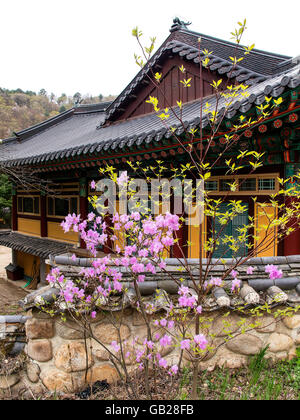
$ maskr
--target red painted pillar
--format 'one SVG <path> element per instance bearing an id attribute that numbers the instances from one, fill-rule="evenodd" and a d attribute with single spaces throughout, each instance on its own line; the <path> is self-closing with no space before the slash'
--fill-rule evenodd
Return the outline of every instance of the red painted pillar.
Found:
<path id="1" fill-rule="evenodd" d="M 81 217 L 82 221 L 83 220 L 87 219 L 88 213 L 88 187 L 86 178 L 81 178 L 80 181 L 80 185 L 79 210 Z M 80 247 L 84 249 L 87 247 L 85 243 L 81 238 L 80 243 Z"/>
<path id="2" fill-rule="evenodd" d="M 293 255 L 300 255 L 300 231 L 299 226 L 296 219 L 292 219 L 287 227 L 291 227 L 295 228 L 295 232 L 284 238 L 284 256 Z M 289 182 L 287 182 L 286 187 L 287 188 L 297 185 L 294 183 L 293 176 L 298 172 L 297 168 L 298 164 L 287 162 L 285 165 L 285 179 L 289 179 Z M 293 202 L 299 202 L 299 198 L 298 200 L 297 197 L 287 197 L 285 201 L 285 206 L 292 208 Z"/>
<path id="3" fill-rule="evenodd" d="M 40 210 L 41 218 L 41 237 L 46 237 L 48 236 L 47 225 L 47 210 L 46 201 L 47 199 L 44 193 L 41 193 L 40 202 L 40 206 L 41 206 Z"/>
<path id="4" fill-rule="evenodd" d="M 12 197 L 12 229 L 13 231 L 17 231 L 18 230 L 18 226 L 17 209 L 17 196 L 15 195 L 13 196 Z"/>
<path id="5" fill-rule="evenodd" d="M 293 233 L 289 235 L 284 238 L 284 254 L 285 256 L 292 255 L 300 255 L 300 229 L 297 224 L 295 220 L 291 220 L 287 227 L 292 226 L 296 229 Z M 293 201 L 297 199 L 290 197 L 285 202 L 286 206 L 291 206 Z"/>
<path id="6" fill-rule="evenodd" d="M 188 249 L 187 245 L 188 235 L 188 227 L 185 222 L 181 222 L 181 228 L 176 232 L 176 236 L 174 237 L 178 239 L 178 240 L 176 244 L 172 247 L 171 253 L 171 257 L 176 258 L 183 258 L 183 256 L 187 257 L 188 255 Z M 184 209 L 182 196 L 176 196 L 176 194 L 175 194 L 171 196 L 172 203 L 171 201 L 171 213 L 175 214 L 175 209 L 180 209 L 182 203 L 182 212 L 176 215 L 180 216 L 178 217 L 184 216 Z"/>

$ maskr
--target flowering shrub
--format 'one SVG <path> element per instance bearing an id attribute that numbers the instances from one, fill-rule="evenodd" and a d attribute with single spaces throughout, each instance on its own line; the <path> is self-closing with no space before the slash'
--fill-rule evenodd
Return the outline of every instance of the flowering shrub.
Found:
<path id="1" fill-rule="evenodd" d="M 283 100 L 265 97 L 265 102 L 256 107 L 258 118 L 240 115 L 226 134 L 222 135 L 222 149 L 216 158 L 214 150 L 209 159 L 210 148 L 215 144 L 215 138 L 220 132 L 221 123 L 235 100 L 242 100 L 249 95 L 246 84 L 230 81 L 227 87 L 228 80 L 213 80 L 211 84 L 215 98 L 215 109 L 209 101 L 204 105 L 202 91 L 199 100 L 202 104 L 199 111 L 200 120 L 196 127 L 188 127 L 183 117 L 183 96 L 178 98 L 176 107 L 161 108 L 158 98 L 150 96 L 146 102 L 153 105 L 153 110 L 177 145 L 187 158 L 187 163 L 170 164 L 167 177 L 181 182 L 190 173 L 193 180 L 200 180 L 202 185 L 209 181 L 213 172 L 224 158 L 227 173 L 232 179 L 221 198 L 214 198 L 206 191 L 200 191 L 201 201 L 198 194 L 198 181 L 195 188 L 187 188 L 187 201 L 181 199 L 188 207 L 201 206 L 201 217 L 211 218 L 210 234 L 204 240 L 202 220 L 199 225 L 199 275 L 195 275 L 185 256 L 184 250 L 179 246 L 178 233 L 185 215 L 184 211 L 178 213 L 183 217 L 167 212 L 158 216 L 142 215 L 141 211 L 131 210 L 131 214 L 117 212 L 115 205 L 113 214 L 108 216 L 106 211 L 102 216 L 91 212 L 84 221 L 76 214 L 68 215 L 62 224 L 64 232 L 77 231 L 94 259 L 91 267 L 81 269 L 78 280 L 67 279 L 55 268 L 48 277 L 49 283 L 59 288 L 63 307 L 83 318 L 82 326 L 94 338 L 89 322 L 97 316 L 97 311 L 112 301 L 115 296 L 127 293 L 123 272 L 128 273 L 135 292 L 135 303 L 144 320 L 148 335 L 142 344 L 136 345 L 135 339 L 130 343 L 119 341 L 112 341 L 110 349 L 100 342 L 106 350 L 110 351 L 111 359 L 122 378 L 123 372 L 127 383 L 131 384 L 126 365 L 130 361 L 145 373 L 146 395 L 151 398 L 148 373 L 150 364 L 153 368 L 163 369 L 171 378 L 179 372 L 183 352 L 188 353 L 193 364 L 193 398 L 197 395 L 198 364 L 213 349 L 202 315 L 203 301 L 209 293 L 219 287 L 227 288 L 229 294 L 237 294 L 242 286 L 236 269 L 250 258 L 269 248 L 273 244 L 275 231 L 278 241 L 294 231 L 299 222 L 300 201 L 294 200 L 287 206 L 280 204 L 284 198 L 300 196 L 298 190 L 287 180 L 277 179 L 279 191 L 266 203 L 261 203 L 261 208 L 254 217 L 247 217 L 245 223 L 232 235 L 226 234 L 226 228 L 234 219 L 247 211 L 241 200 L 230 197 L 240 186 L 236 179 L 250 168 L 250 176 L 263 165 L 263 152 L 245 150 L 237 152 L 243 134 L 259 124 L 259 129 L 267 126 L 262 124 L 273 111 L 279 108 Z M 154 331 L 147 315 L 151 309 L 141 296 L 139 285 L 145 281 L 147 276 L 153 276 L 163 273 L 178 285 L 178 301 L 170 305 L 165 316 L 154 321 Z M 143 169 L 139 160 L 127 162 L 135 176 L 140 171 L 147 182 L 151 173 L 160 181 L 166 168 L 164 162 L 158 160 Z M 99 169 L 101 176 L 107 172 L 121 193 L 126 190 L 130 198 L 135 194 L 125 189 L 130 183 L 130 178 L 125 170 L 118 176 L 115 169 L 108 165 Z M 211 261 L 218 250 L 221 254 L 218 261 L 225 257 L 228 249 L 237 262 L 223 272 L 222 277 L 212 277 L 210 272 L 215 263 Z M 183 257 L 177 260 L 185 276 L 178 280 L 167 269 L 165 256 L 175 244 Z M 154 38 L 149 48 L 143 48 L 140 39 L 142 34 L 137 28 L 132 32 L 141 48 L 144 59 L 136 55 L 136 62 L 142 68 L 147 65 L 154 47 Z M 167 346 L 176 346 L 180 352 L 179 363 L 170 365 L 163 355 Z M 207 68 L 212 51 L 201 50 L 201 38 L 199 38 L 199 67 L 201 80 L 203 68 Z M 183 65 L 178 68 L 183 78 L 178 91 L 182 93 L 191 86 L 191 78 L 186 78 L 186 70 Z M 273 281 L 282 277 L 282 272 L 276 266 L 268 265 L 265 271 Z M 156 73 L 151 75 L 151 71 L 146 73 L 154 88 L 158 90 L 162 74 Z M 245 19 L 233 34 L 236 43 L 240 44 L 246 25 Z M 244 57 L 229 56 L 232 63 L 231 74 Z M 111 253 L 102 258 L 97 258 L 97 249 L 105 246 Z M 274 210 L 275 218 L 271 220 L 265 210 L 270 207 Z M 261 216 L 268 219 L 267 225 L 259 226 L 258 220 Z M 203 116 L 210 122 L 205 134 L 203 128 Z M 226 325 L 226 339 L 232 338 L 230 325 Z M 243 49 L 245 57 L 254 48 L 254 44 Z M 206 269 L 202 270 L 204 254 L 207 258 Z M 97 196 L 89 201 L 97 207 Z M 168 125 L 172 115 L 175 121 L 174 126 Z M 91 181 L 91 190 L 96 189 L 96 181 Z M 248 267 L 247 274 L 253 274 L 253 267 Z M 227 154 L 234 148 L 234 158 Z M 225 102 L 224 108 L 220 109 L 218 104 Z M 187 276 L 190 287 L 184 285 Z M 226 210 L 221 209 L 223 203 L 227 204 Z"/>
<path id="2" fill-rule="evenodd" d="M 140 214 L 136 212 L 129 215 L 114 214 L 109 222 L 91 212 L 86 220 L 82 221 L 78 215 L 68 215 L 61 224 L 65 232 L 72 230 L 79 233 L 94 257 L 91 267 L 81 269 L 78 279 L 73 281 L 64 277 L 58 268 L 53 268 L 47 279 L 49 284 L 60 289 L 60 299 L 64 304 L 64 308 L 79 314 L 83 314 L 93 319 L 97 316 L 97 311 L 117 294 L 126 293 L 123 278 L 124 271 L 129 272 L 137 295 L 137 308 L 145 315 L 145 309 L 149 310 L 139 292 L 138 284 L 145 281 L 147 274 L 167 273 L 164 252 L 175 243 L 174 237 L 181 226 L 178 215 L 167 214 L 142 220 Z M 178 300 L 176 304 L 172 304 L 164 317 L 153 322 L 154 330 L 149 327 L 147 336 L 141 346 L 136 346 L 136 337 L 131 343 L 112 341 L 111 350 L 114 354 L 115 363 L 119 364 L 120 373 L 128 362 L 137 366 L 139 370 L 147 369 L 149 364 L 158 369 L 164 369 L 169 377 L 177 374 L 180 368 L 180 363 L 170 365 L 167 360 L 161 354 L 167 346 L 177 347 L 181 352 L 188 352 L 191 358 L 195 360 L 201 360 L 214 348 L 209 345 L 210 337 L 196 330 L 192 333 L 190 328 L 202 312 L 201 302 L 206 294 L 216 287 L 225 287 L 224 278 L 212 277 L 204 282 L 200 293 L 182 284 L 183 278 L 178 282 Z M 101 258 L 97 258 L 97 246 L 102 245 L 107 245 L 109 236 L 108 229 L 109 224 L 113 225 L 110 239 L 115 245 L 111 253 Z M 239 273 L 235 270 L 231 270 L 230 293 L 237 293 L 241 286 L 241 282 L 237 277 Z M 264 268 L 270 279 L 277 279 L 282 277 L 282 271 L 273 265 L 269 265 Z M 253 273 L 253 267 L 248 267 L 247 274 Z M 126 245 L 128 237 L 133 245 Z M 228 336 L 231 331 L 228 327 Z"/>

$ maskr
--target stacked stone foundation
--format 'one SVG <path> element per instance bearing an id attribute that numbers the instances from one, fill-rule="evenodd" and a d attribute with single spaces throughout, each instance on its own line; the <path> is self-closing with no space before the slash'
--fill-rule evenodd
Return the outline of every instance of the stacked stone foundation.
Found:
<path id="1" fill-rule="evenodd" d="M 65 322 L 59 317 L 51 317 L 34 309 L 25 324 L 27 341 L 25 352 L 28 358 L 25 367 L 18 373 L 6 376 L 0 376 L 0 392 L 7 394 L 23 391 L 35 393 L 44 391 L 48 392 L 71 393 L 77 392 L 96 382 L 105 380 L 111 384 L 117 382 L 119 378 L 118 373 L 111 361 L 109 352 L 92 338 L 84 338 L 84 334 L 80 326 L 68 316 Z M 300 313 L 278 320 L 269 314 L 259 318 L 247 317 L 242 317 L 233 312 L 224 318 L 221 312 L 204 315 L 207 319 L 205 324 L 209 325 L 210 345 L 215 348 L 200 363 L 200 370 L 212 370 L 218 367 L 238 368 L 248 364 L 251 356 L 255 355 L 268 345 L 266 356 L 272 363 L 287 359 L 291 359 L 296 356 L 296 349 L 300 344 Z M 122 315 L 122 322 L 119 313 L 114 313 L 114 321 L 121 322 L 120 335 L 126 353 L 131 352 L 142 346 L 147 334 L 143 318 L 135 309 L 128 309 Z M 98 314 L 92 325 L 93 335 L 110 350 L 112 341 L 120 342 L 117 330 L 104 314 Z M 172 365 L 178 363 L 180 352 L 180 347 L 171 345 L 160 349 L 160 354 Z M 193 360 L 190 354 L 185 351 L 183 355 L 183 365 L 190 365 Z M 224 320 L 232 332 L 233 338 L 226 342 L 228 336 L 224 331 Z M 127 367 L 129 371 L 137 368 L 130 356 L 127 361 Z M 154 319 L 161 319 L 158 313 L 151 320 L 154 335 L 158 330 L 154 325 Z M 132 345 L 132 339 L 136 337 L 136 344 Z M 166 332 L 161 330 L 161 335 Z"/>

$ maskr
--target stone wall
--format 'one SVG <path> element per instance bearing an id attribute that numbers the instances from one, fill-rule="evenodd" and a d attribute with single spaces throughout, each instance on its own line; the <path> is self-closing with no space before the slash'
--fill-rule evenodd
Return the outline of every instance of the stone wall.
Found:
<path id="1" fill-rule="evenodd" d="M 0 390 L 19 390 L 21 386 L 30 387 L 31 392 L 44 390 L 69 393 L 78 391 L 85 388 L 87 384 L 106 379 L 110 383 L 116 382 L 118 378 L 117 371 L 109 359 L 109 353 L 93 339 L 89 338 L 85 342 L 82 331 L 74 321 L 68 318 L 66 322 L 57 317 L 53 319 L 34 308 L 31 312 L 31 318 L 27 320 L 26 325 L 27 344 L 25 348 L 28 359 L 24 370 L 18 375 L 12 375 L 6 378 L 0 377 Z M 246 327 L 258 320 L 260 324 L 242 334 L 240 328 L 241 317 L 233 313 L 224 318 L 220 312 L 212 314 L 205 315 L 207 325 L 210 325 L 209 333 L 214 337 L 210 339 L 210 345 L 216 348 L 200 363 L 201 369 L 213 369 L 217 366 L 224 366 L 230 368 L 235 368 L 248 364 L 249 356 L 257 354 L 265 345 L 269 345 L 266 357 L 273 362 L 284 359 L 290 359 L 296 356 L 296 348 L 300 343 L 300 313 L 276 322 L 270 314 L 258 319 L 244 318 L 242 324 Z M 128 309 L 123 315 L 120 335 L 127 352 L 132 352 L 132 339 L 136 337 L 135 350 L 142 344 L 146 336 L 146 330 L 141 316 L 135 309 Z M 117 331 L 104 315 L 98 314 L 92 325 L 93 334 L 110 349 L 112 340 L 119 341 Z M 177 363 L 180 351 L 178 347 L 171 346 L 161 349 L 161 355 L 171 364 Z M 224 343 L 224 321 L 234 333 L 234 338 Z M 185 365 L 191 363 L 191 357 L 186 351 L 183 355 L 183 361 Z M 129 370 L 134 368 L 132 360 L 129 355 L 127 362 Z M 153 323 L 153 333 L 157 333 L 156 328 Z M 161 318 L 156 313 L 155 318 Z M 119 313 L 114 315 L 118 319 Z"/>

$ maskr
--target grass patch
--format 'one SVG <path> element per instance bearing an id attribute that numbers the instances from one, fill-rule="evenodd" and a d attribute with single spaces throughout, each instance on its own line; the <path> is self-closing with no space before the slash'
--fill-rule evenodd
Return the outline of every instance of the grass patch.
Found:
<path id="1" fill-rule="evenodd" d="M 257 355 L 251 359 L 248 367 L 235 370 L 223 369 L 217 369 L 212 372 L 203 372 L 202 379 L 199 388 L 199 397 L 204 400 L 208 399 L 221 400 L 300 400 L 300 352 L 298 352 L 298 358 L 288 361 L 283 361 L 271 366 L 269 361 L 265 358 L 265 354 L 268 348 L 265 348 Z"/>
<path id="2" fill-rule="evenodd" d="M 218 368 L 211 372 L 205 371 L 199 373 L 198 399 L 203 400 L 300 400 L 300 349 L 297 353 L 298 357 L 290 361 L 284 361 L 271 365 L 269 360 L 265 358 L 267 347 L 258 354 L 250 359 L 248 367 L 238 369 Z M 179 376 L 170 380 L 166 378 L 165 372 L 160 371 L 154 380 L 150 377 L 150 386 L 152 390 L 152 399 L 163 400 L 189 400 L 191 395 L 192 381 L 192 370 L 185 366 Z M 87 397 L 88 400 L 128 400 L 125 386 L 121 384 L 112 385 L 107 389 L 97 392 Z M 47 400 L 77 400 L 81 398 L 76 394 L 60 395 L 53 392 L 32 396 L 28 399 Z M 146 398 L 144 384 L 144 377 L 138 370 L 132 377 L 138 391 L 138 399 L 142 400 Z"/>

